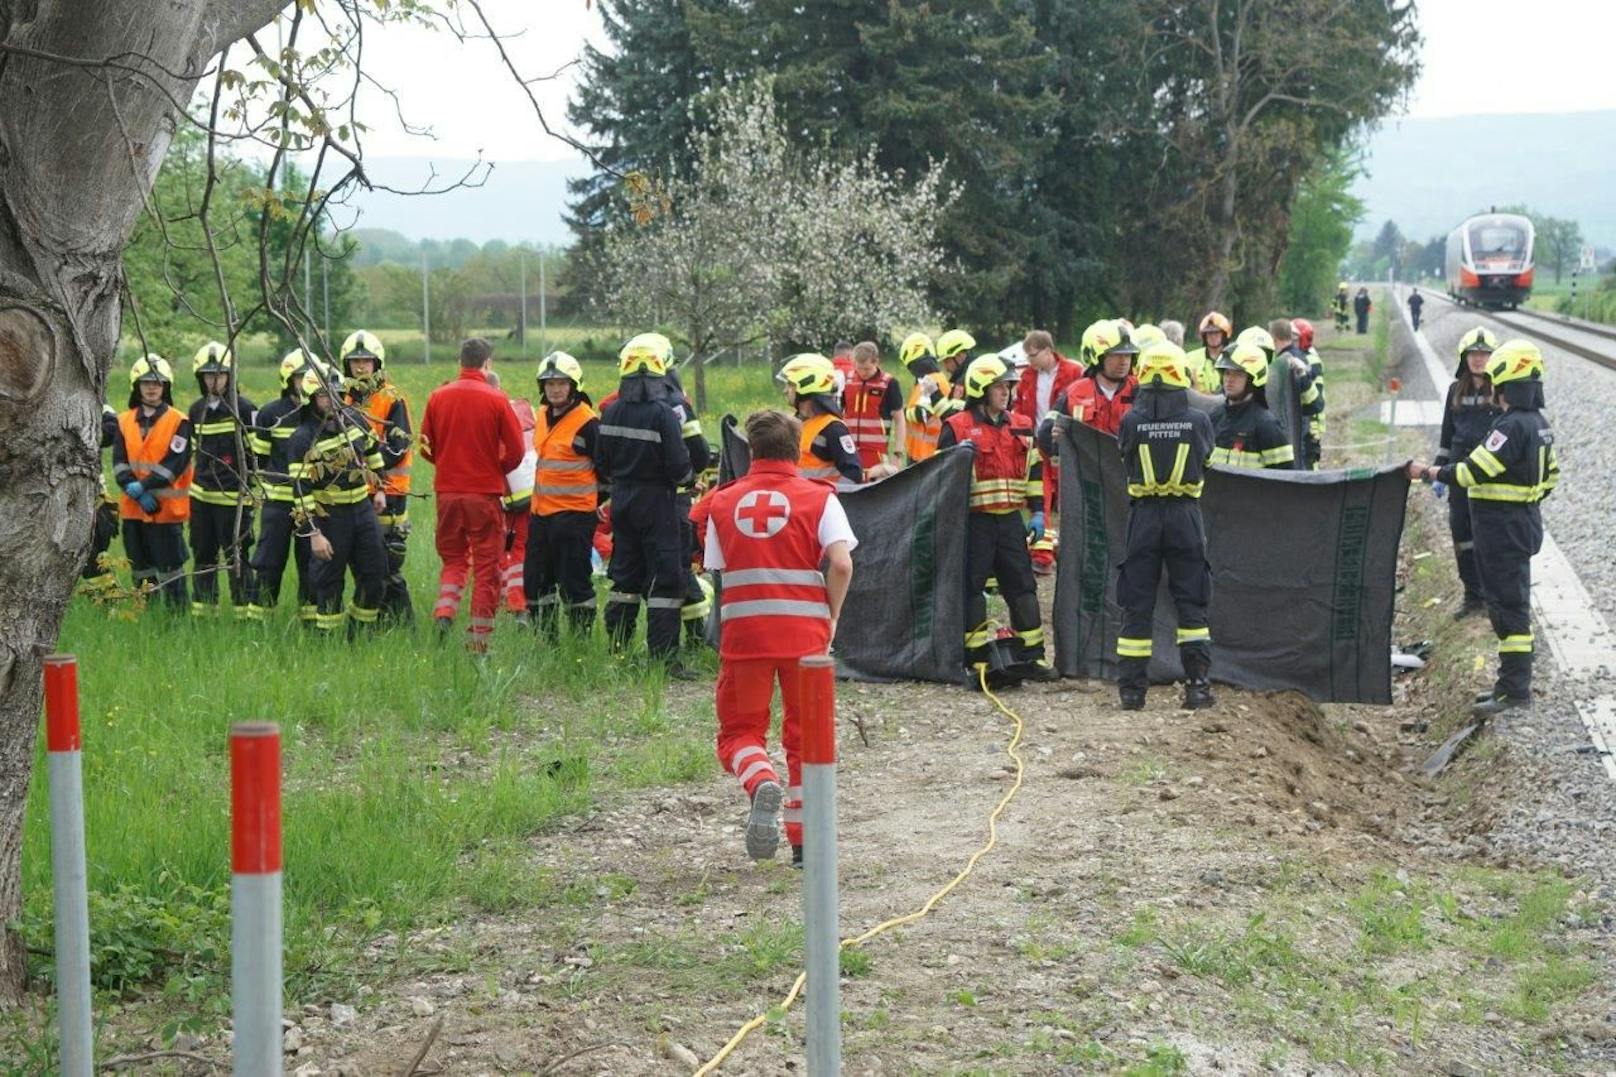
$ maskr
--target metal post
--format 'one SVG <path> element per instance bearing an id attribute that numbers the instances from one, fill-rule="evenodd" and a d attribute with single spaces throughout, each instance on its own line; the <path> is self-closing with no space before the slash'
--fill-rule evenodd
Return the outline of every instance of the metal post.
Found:
<path id="1" fill-rule="evenodd" d="M 540 356 L 547 354 L 547 304 L 545 259 L 543 250 L 538 251 L 539 271 L 539 282 Z"/>
<path id="2" fill-rule="evenodd" d="M 88 1077 L 93 1071 L 93 1051 L 87 896 L 87 879 L 82 788 L 81 747 L 76 657 L 69 655 L 48 655 L 44 661 L 44 675 L 54 908 L 56 982 L 60 1020 L 61 1072 L 65 1077 Z"/>
<path id="3" fill-rule="evenodd" d="M 430 308 L 428 259 L 424 243 L 421 249 L 423 341 L 423 363 L 430 363 Z"/>
<path id="4" fill-rule="evenodd" d="M 1389 408 L 1385 460 L 1388 464 L 1392 462 L 1396 448 L 1396 422 L 1398 397 L 1401 386 L 1400 379 L 1394 377 L 1389 380 Z"/>
<path id="5" fill-rule="evenodd" d="M 305 288 L 303 300 L 303 307 L 309 330 L 312 337 L 314 324 L 312 294 L 311 253 L 305 239 L 304 254 L 304 282 Z"/>
<path id="6" fill-rule="evenodd" d="M 322 257 L 323 324 L 324 332 L 328 345 L 331 339 L 330 316 L 329 265 L 329 259 Z"/>
<path id="7" fill-rule="evenodd" d="M 278 1077 L 282 1072 L 282 960 L 280 740 L 278 726 L 272 723 L 243 723 L 232 726 L 230 745 L 232 792 L 232 994 L 234 1041 L 234 1074 L 238 1077 Z"/>
<path id="8" fill-rule="evenodd" d="M 520 275 L 520 303 L 518 337 L 524 359 L 526 356 L 527 298 L 526 267 L 526 249 L 522 247 L 519 251 Z"/>
<path id="9" fill-rule="evenodd" d="M 804 911 L 807 993 L 806 997 L 807 1077 L 832 1077 L 841 1071 L 838 884 L 836 806 L 836 752 L 834 660 L 827 656 L 812 656 L 799 661 L 799 680 L 803 718 L 802 766 L 804 837 Z"/>

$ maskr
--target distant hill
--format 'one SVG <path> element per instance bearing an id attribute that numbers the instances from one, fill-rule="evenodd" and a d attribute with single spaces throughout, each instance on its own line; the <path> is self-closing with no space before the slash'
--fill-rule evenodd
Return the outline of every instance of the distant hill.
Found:
<path id="1" fill-rule="evenodd" d="M 1472 212 L 1520 202 L 1541 213 L 1578 220 L 1588 241 L 1598 247 L 1616 248 L 1616 125 L 1616 111 L 1543 114 L 1501 114 L 1390 121 L 1368 140 L 1367 175 L 1359 180 L 1354 191 L 1366 204 L 1366 214 L 1359 226 L 1359 239 L 1371 238 L 1386 219 L 1393 219 L 1406 237 L 1421 241 L 1446 233 Z"/>
<path id="2" fill-rule="evenodd" d="M 567 179 L 590 174 L 591 166 L 581 158 L 554 162 L 526 161 L 497 163 L 483 185 L 430 196 L 408 196 L 379 191 L 355 193 L 347 210 L 337 209 L 333 216 L 346 226 L 355 207 L 360 212 L 354 228 L 397 232 L 412 239 L 469 239 L 480 244 L 492 239 L 547 245 L 566 244 L 573 238 L 563 221 Z M 472 161 L 411 158 L 370 158 L 366 169 L 375 183 L 405 190 L 444 186 L 468 172 Z"/>

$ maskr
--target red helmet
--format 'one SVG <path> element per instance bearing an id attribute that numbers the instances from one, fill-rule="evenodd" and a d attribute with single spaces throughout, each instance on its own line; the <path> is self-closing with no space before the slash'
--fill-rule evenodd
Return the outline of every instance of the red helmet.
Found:
<path id="1" fill-rule="evenodd" d="M 1233 333 L 1232 324 L 1227 317 L 1216 311 L 1212 311 L 1205 315 L 1199 324 L 1198 335 L 1204 337 L 1209 331 L 1221 331 L 1227 344 Z"/>
<path id="2" fill-rule="evenodd" d="M 1315 333 L 1314 325 L 1308 320 L 1301 318 L 1292 319 L 1292 327 L 1299 346 L 1304 350 L 1312 349 Z"/>

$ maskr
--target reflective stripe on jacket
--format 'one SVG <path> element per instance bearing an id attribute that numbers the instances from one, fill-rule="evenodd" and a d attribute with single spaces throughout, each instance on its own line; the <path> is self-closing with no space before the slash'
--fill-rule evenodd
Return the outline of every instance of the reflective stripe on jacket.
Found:
<path id="1" fill-rule="evenodd" d="M 594 463 L 588 454 L 578 452 L 574 443 L 585 425 L 597 416 L 588 405 L 579 401 L 551 427 L 548 408 L 539 409 L 533 435 L 533 445 L 538 453 L 531 512 L 536 515 L 547 516 L 562 512 L 594 512 L 597 504 L 598 484 Z"/>
<path id="2" fill-rule="evenodd" d="M 146 514 L 137 502 L 124 494 L 120 494 L 120 518 L 151 523 L 180 523 L 189 519 L 189 495 L 193 477 L 193 466 L 188 462 L 182 473 L 176 476 L 163 464 L 166 457 L 187 447 L 174 445 L 185 416 L 171 406 L 156 416 L 145 434 L 140 431 L 137 407 L 126 411 L 119 417 L 119 429 L 123 440 L 129 478 L 143 482 L 155 474 L 167 484 L 148 491 L 158 502 L 158 511 L 154 514 Z"/>
<path id="3" fill-rule="evenodd" d="M 1004 513 L 1022 510 L 1027 504 L 1029 476 L 1029 455 L 1033 429 L 1030 421 L 1018 413 L 1003 412 L 998 422 L 989 421 L 979 408 L 973 407 L 949 417 L 947 423 L 957 444 L 972 443 L 976 452 L 969 495 L 969 511 Z"/>
<path id="4" fill-rule="evenodd" d="M 830 413 L 821 413 L 803 422 L 801 426 L 798 467 L 800 473 L 805 478 L 834 484 L 839 477 L 839 472 L 833 461 L 818 457 L 812 451 L 815 438 L 819 437 L 829 425 L 837 420 L 837 416 Z"/>

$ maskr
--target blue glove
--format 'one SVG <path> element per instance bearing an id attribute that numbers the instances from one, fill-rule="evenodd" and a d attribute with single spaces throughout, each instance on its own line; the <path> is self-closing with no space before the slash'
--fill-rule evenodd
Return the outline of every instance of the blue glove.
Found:
<path id="1" fill-rule="evenodd" d="M 142 511 L 149 515 L 156 514 L 158 510 L 158 502 L 154 495 L 149 492 L 144 491 L 137 500 L 142 509 Z"/>
<path id="2" fill-rule="evenodd" d="M 1045 536 L 1045 513 L 1040 509 L 1032 514 L 1028 526 L 1028 531 L 1034 542 L 1039 541 Z"/>
<path id="3" fill-rule="evenodd" d="M 1439 481 L 1433 481 L 1431 484 L 1431 489 L 1434 495 L 1438 499 L 1444 499 L 1447 489 L 1447 485 Z"/>
<path id="4" fill-rule="evenodd" d="M 143 485 L 138 481 L 131 481 L 124 486 L 124 493 L 132 500 L 139 501 L 144 493 Z"/>

